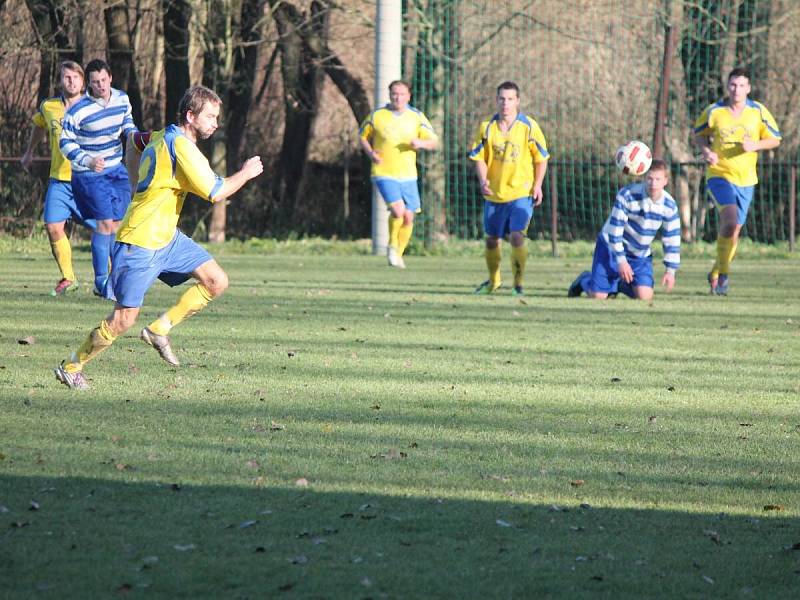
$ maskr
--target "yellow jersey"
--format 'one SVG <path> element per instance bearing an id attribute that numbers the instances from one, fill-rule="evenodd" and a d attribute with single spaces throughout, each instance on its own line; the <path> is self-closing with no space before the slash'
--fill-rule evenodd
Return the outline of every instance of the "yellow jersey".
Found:
<path id="1" fill-rule="evenodd" d="M 502 131 L 499 126 L 500 118 L 497 114 L 479 125 L 471 148 L 468 155 L 471 160 L 485 162 L 488 168 L 487 177 L 492 194 L 484 199 L 498 203 L 504 203 L 530 196 L 534 182 L 534 165 L 550 159 L 544 135 L 536 121 L 520 112 L 508 131 Z"/>
<path id="2" fill-rule="evenodd" d="M 66 109 L 65 102 L 61 95 L 43 100 L 32 118 L 32 122 L 35 126 L 48 131 L 51 156 L 49 177 L 57 180 L 69 182 L 71 178 L 71 168 L 70 163 L 63 155 L 59 147 L 63 119 Z"/>
<path id="3" fill-rule="evenodd" d="M 175 234 L 179 217 L 187 192 L 213 202 L 223 183 L 223 179 L 214 173 L 207 160 L 194 143 L 187 138 L 178 126 L 170 125 L 166 129 L 154 132 L 140 159 L 137 189 L 117 233 L 117 241 L 155 250 L 162 248 L 170 242 Z"/>
<path id="4" fill-rule="evenodd" d="M 717 164 L 707 166 L 706 178 L 721 177 L 738 186 L 751 186 L 758 183 L 756 167 L 758 152 L 745 152 L 742 147 L 742 143 L 746 137 L 755 141 L 771 137 L 781 139 L 781 134 L 773 116 L 761 103 L 748 99 L 744 108 L 738 117 L 733 115 L 726 101 L 722 100 L 707 107 L 695 122 L 694 133 L 701 136 L 711 136 L 711 148 L 719 157 Z"/>
<path id="5" fill-rule="evenodd" d="M 369 141 L 374 150 L 380 154 L 381 164 L 372 163 L 372 178 L 385 177 L 400 180 L 412 180 L 417 179 L 416 152 L 410 145 L 410 141 L 415 138 L 425 140 L 438 139 L 427 117 L 419 110 L 409 105 L 402 113 L 396 113 L 387 105 L 372 112 L 361 125 L 359 132 L 360 138 Z"/>

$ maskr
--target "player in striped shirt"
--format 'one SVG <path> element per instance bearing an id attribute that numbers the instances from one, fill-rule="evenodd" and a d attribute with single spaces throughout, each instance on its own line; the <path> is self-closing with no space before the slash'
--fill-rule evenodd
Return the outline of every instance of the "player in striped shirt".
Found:
<path id="1" fill-rule="evenodd" d="M 577 297 L 585 292 L 589 297 L 603 299 L 621 292 L 632 298 L 644 300 L 652 299 L 654 291 L 651 245 L 659 229 L 662 229 L 665 272 L 661 282 L 667 291 L 671 291 L 675 283 L 675 275 L 680 265 L 680 222 L 677 203 L 665 189 L 668 182 L 668 168 L 663 160 L 655 159 L 643 182 L 629 184 L 618 191 L 614 206 L 597 239 L 591 272 L 585 271 L 576 278 L 568 290 L 568 297 Z"/>
<path id="2" fill-rule="evenodd" d="M 115 233 L 131 199 L 131 191 L 126 168 L 122 161 L 123 155 L 122 137 L 132 135 L 137 129 L 133 122 L 131 105 L 126 93 L 111 87 L 112 78 L 108 64 L 98 58 L 88 63 L 85 70 L 88 83 L 87 94 L 66 112 L 59 147 L 72 166 L 72 186 L 78 207 L 84 215 L 97 221 L 97 228 L 92 237 L 91 246 L 95 280 L 94 293 L 103 297 L 109 272 L 109 264 Z"/>
<path id="3" fill-rule="evenodd" d="M 84 71 L 78 63 L 71 61 L 63 61 L 60 66 L 61 94 L 44 100 L 32 118 L 33 126 L 27 149 L 21 158 L 22 167 L 27 170 L 31 165 L 33 158 L 33 149 L 48 135 L 51 155 L 48 187 L 44 202 L 43 219 L 50 242 L 52 253 L 61 273 L 61 278 L 51 292 L 54 297 L 63 294 L 69 289 L 76 290 L 77 280 L 73 268 L 71 243 L 65 232 L 66 221 L 71 220 L 81 223 L 93 230 L 95 226 L 94 220 L 85 218 L 77 207 L 71 185 L 71 170 L 70 163 L 60 151 L 59 146 L 63 118 L 66 110 L 79 101 L 83 89 L 84 79 Z"/>

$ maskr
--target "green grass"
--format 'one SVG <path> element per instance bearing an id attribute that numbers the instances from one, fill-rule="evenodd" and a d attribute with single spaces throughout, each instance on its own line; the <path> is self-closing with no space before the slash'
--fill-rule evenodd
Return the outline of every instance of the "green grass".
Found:
<path id="1" fill-rule="evenodd" d="M 79 394 L 57 384 L 50 371 L 108 311 L 108 305 L 91 297 L 88 286 L 62 299 L 46 296 L 57 276 L 42 246 L 11 253 L 8 239 L 0 257 L 0 548 L 0 595 L 17 598 L 90 598 L 123 595 L 157 598 L 442 598 L 721 597 L 794 598 L 800 583 L 800 505 L 800 281 L 796 258 L 763 258 L 757 248 L 736 261 L 729 298 L 706 295 L 707 259 L 687 259 L 674 294 L 657 293 L 655 302 L 568 300 L 564 292 L 575 275 L 589 265 L 588 246 L 562 246 L 564 258 L 531 257 L 524 302 L 505 293 L 485 298 L 469 294 L 485 274 L 478 243 L 452 255 L 409 257 L 407 271 L 391 270 L 359 246 L 309 249 L 233 244 L 214 250 L 233 282 L 225 296 L 175 330 L 171 339 L 184 366 L 171 370 L 131 331 L 86 369 L 93 389 Z M 178 292 L 158 283 L 147 296 L 140 326 L 173 303 Z M 79 275 L 89 281 L 88 253 L 77 253 Z"/>

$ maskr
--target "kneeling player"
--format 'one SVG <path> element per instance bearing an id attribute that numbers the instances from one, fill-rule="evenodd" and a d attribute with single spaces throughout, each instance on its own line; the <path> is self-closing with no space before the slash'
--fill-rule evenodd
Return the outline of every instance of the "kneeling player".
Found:
<path id="1" fill-rule="evenodd" d="M 154 347 L 168 364 L 175 366 L 179 364 L 170 346 L 168 334 L 173 326 L 200 310 L 227 288 L 228 278 L 220 266 L 206 251 L 176 228 L 185 197 L 190 192 L 213 202 L 221 201 L 238 191 L 246 182 L 263 172 L 261 159 L 256 156 L 247 160 L 241 170 L 225 179 L 214 174 L 207 160 L 195 145 L 198 140 L 210 137 L 216 129 L 221 102 L 213 90 L 196 85 L 185 92 L 179 108 L 179 124 L 154 133 L 140 160 L 137 190 L 118 232 L 112 258 L 111 284 L 116 301 L 113 312 L 91 331 L 81 346 L 54 371 L 58 380 L 73 389 L 88 389 L 88 384 L 82 372 L 83 366 L 109 346 L 135 323 L 146 292 L 157 278 L 174 287 L 193 277 L 198 282 L 185 292 L 176 305 L 140 332 L 141 340 Z"/>
<path id="2" fill-rule="evenodd" d="M 611 213 L 597 238 L 591 272 L 585 271 L 578 276 L 568 290 L 568 297 L 578 297 L 584 292 L 590 297 L 602 299 L 621 293 L 636 299 L 648 300 L 652 298 L 654 285 L 652 264 L 651 245 L 659 228 L 663 228 L 662 237 L 665 271 L 661 284 L 670 292 L 675 284 L 675 274 L 680 264 L 680 223 L 677 203 L 665 189 L 668 182 L 668 171 L 665 161 L 654 159 L 643 183 L 639 182 L 628 185 L 619 190 Z"/>

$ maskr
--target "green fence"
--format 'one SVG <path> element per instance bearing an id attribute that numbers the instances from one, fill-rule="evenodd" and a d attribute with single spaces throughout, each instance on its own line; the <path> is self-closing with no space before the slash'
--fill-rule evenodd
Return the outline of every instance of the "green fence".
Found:
<path id="1" fill-rule="evenodd" d="M 759 155 L 759 185 L 744 235 L 763 242 L 786 241 L 792 234 L 792 190 L 796 189 L 798 158 L 797 128 L 800 121 L 800 92 L 793 83 L 800 79 L 800 2 L 775 0 L 728 0 L 706 1 L 656 0 L 633 2 L 617 0 L 498 0 L 490 3 L 464 0 L 405 0 L 404 76 L 413 83 L 412 103 L 428 115 L 444 142 L 439 152 L 422 156 L 421 177 L 424 211 L 417 234 L 429 244 L 451 237 L 481 237 L 482 202 L 467 152 L 479 121 L 494 113 L 495 87 L 505 79 L 515 80 L 522 89 L 522 110 L 537 120 L 546 135 L 552 158 L 545 189 L 545 203 L 537 211 L 529 235 L 539 238 L 592 239 L 608 215 L 617 188 L 631 180 L 618 174 L 612 163 L 614 150 L 629 139 L 640 139 L 653 146 L 659 98 L 664 91 L 663 155 L 673 169 L 670 190 L 680 204 L 685 240 L 712 239 L 715 235 L 715 213 L 705 203 L 702 163 L 698 162 L 689 132 L 702 108 L 724 96 L 726 75 L 736 65 L 751 69 L 752 97 L 764 103 L 776 117 L 784 138 L 780 149 Z M 668 46 L 668 31 L 674 31 L 673 46 Z M 553 198 L 558 201 L 554 223 Z"/>

